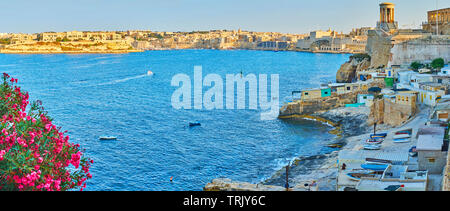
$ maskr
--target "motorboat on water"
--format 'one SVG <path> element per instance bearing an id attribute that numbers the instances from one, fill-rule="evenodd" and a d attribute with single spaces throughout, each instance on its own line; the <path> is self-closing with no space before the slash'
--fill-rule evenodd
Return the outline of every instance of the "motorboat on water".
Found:
<path id="1" fill-rule="evenodd" d="M 201 123 L 199 122 L 190 122 L 189 125 L 189 127 L 192 127 L 201 126 Z"/>
<path id="2" fill-rule="evenodd" d="M 103 140 L 117 140 L 117 137 L 111 136 L 100 136 L 100 138 L 98 139 Z"/>
<path id="3" fill-rule="evenodd" d="M 149 70 L 147 73 L 148 76 L 151 76 L 155 74 L 153 72 Z"/>

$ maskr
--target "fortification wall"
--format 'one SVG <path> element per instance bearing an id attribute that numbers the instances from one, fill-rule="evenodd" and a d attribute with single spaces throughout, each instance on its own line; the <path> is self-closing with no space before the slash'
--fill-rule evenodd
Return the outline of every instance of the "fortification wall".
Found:
<path id="1" fill-rule="evenodd" d="M 389 62 L 388 66 L 395 65 L 400 65 L 404 64 L 408 65 L 415 61 L 424 62 L 430 62 L 437 58 L 443 58 L 447 64 L 450 60 L 450 36 L 429 36 L 422 38 L 395 44 L 391 50 L 392 56 L 391 60 Z"/>

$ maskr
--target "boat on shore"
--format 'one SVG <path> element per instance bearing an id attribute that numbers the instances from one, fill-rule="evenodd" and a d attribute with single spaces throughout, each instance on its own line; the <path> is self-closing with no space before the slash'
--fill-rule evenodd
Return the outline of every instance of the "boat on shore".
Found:
<path id="1" fill-rule="evenodd" d="M 393 142 L 396 143 L 407 143 L 411 141 L 411 139 L 409 138 L 403 138 L 399 139 L 394 139 Z"/>
<path id="2" fill-rule="evenodd" d="M 366 144 L 365 146 L 364 144 L 364 149 L 367 150 L 379 150 L 381 149 L 381 145 L 379 144 Z"/>
<path id="3" fill-rule="evenodd" d="M 395 135 L 399 135 L 406 134 L 412 135 L 412 129 L 408 129 L 406 130 L 402 130 L 395 133 Z"/>
<path id="4" fill-rule="evenodd" d="M 378 139 L 368 139 L 364 142 L 367 144 L 379 144 L 383 143 L 384 139 L 380 139 L 382 138 Z"/>
<path id="5" fill-rule="evenodd" d="M 408 134 L 404 133 L 406 134 L 399 134 L 394 136 L 393 138 L 394 140 L 399 139 L 404 139 L 412 137 L 410 136 L 412 135 Z"/>
<path id="6" fill-rule="evenodd" d="M 359 181 L 362 179 L 360 178 L 372 178 L 376 177 L 375 171 L 374 173 L 372 170 L 372 173 L 368 173 L 354 172 L 347 173 L 346 175 L 350 180 Z"/>
<path id="7" fill-rule="evenodd" d="M 380 133 L 378 134 L 372 134 L 371 133 L 370 138 L 374 139 L 383 138 L 383 139 L 387 137 L 386 136 L 389 134 L 385 133 Z"/>
<path id="8" fill-rule="evenodd" d="M 383 164 L 369 163 L 365 163 L 367 164 L 363 164 L 362 163 L 361 168 L 368 170 L 378 171 L 382 171 L 386 170 L 387 167 L 388 169 L 389 164 Z"/>

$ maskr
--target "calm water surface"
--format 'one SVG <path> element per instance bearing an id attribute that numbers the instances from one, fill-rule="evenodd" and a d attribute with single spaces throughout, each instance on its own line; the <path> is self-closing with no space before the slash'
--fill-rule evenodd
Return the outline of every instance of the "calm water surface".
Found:
<path id="1" fill-rule="evenodd" d="M 170 87 L 172 76 L 181 73 L 189 74 L 193 79 L 193 67 L 200 64 L 203 68 L 203 75 L 210 73 L 220 74 L 224 79 L 226 74 L 274 74 L 280 74 L 280 97 L 281 101 L 290 97 L 293 90 L 317 86 L 323 83 L 334 81 L 336 72 L 340 65 L 348 59 L 349 55 L 329 54 L 317 54 L 298 52 L 189 50 L 175 50 L 111 55 L 107 54 L 83 55 L 10 55 L 0 54 L 0 71 L 5 72 L 18 79 L 23 89 L 29 91 L 32 100 L 43 100 L 45 108 L 63 130 L 67 130 L 72 142 L 80 143 L 86 150 L 86 154 L 96 161 L 91 170 L 94 177 L 88 183 L 87 190 L 201 190 L 203 186 L 214 178 L 225 177 L 240 181 L 259 182 L 270 176 L 295 157 L 326 153 L 332 150 L 325 146 L 335 137 L 327 133 L 331 129 L 327 126 L 310 121 L 294 123 L 279 120 L 261 121 L 259 110 L 174 110 L 171 105 L 171 95 L 177 87 Z M 118 141 L 107 142 L 97 140 L 100 135 L 113 135 L 118 137 Z M 202 121 L 202 127 L 192 128 L 186 127 L 190 121 Z M 148 69 L 156 74 L 151 77 L 146 76 Z M 169 182 L 170 176 L 174 176 L 174 183 Z"/>

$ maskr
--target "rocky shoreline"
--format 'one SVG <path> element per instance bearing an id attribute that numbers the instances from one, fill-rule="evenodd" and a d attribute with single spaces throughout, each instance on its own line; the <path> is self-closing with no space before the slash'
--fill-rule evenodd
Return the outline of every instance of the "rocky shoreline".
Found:
<path id="1" fill-rule="evenodd" d="M 324 191 L 334 191 L 337 173 L 336 162 L 339 149 L 330 153 L 311 156 L 298 157 L 290 166 L 289 175 L 289 183 L 292 190 L 303 190 L 299 187 L 305 187 L 305 184 L 311 184 L 314 180 L 318 185 L 317 190 Z M 335 148 L 343 148 L 347 143 L 348 138 L 364 134 L 370 132 L 371 128 L 367 124 L 368 116 L 370 112 L 370 108 L 364 107 L 358 108 L 339 108 L 323 112 L 318 112 L 312 115 L 306 116 L 299 116 L 298 118 L 322 122 L 333 127 L 330 133 L 335 134 L 337 138 L 328 147 Z M 214 180 L 205 186 L 204 190 L 208 191 L 213 190 L 218 190 L 222 191 L 233 190 L 264 191 L 278 191 L 285 190 L 286 173 L 284 167 L 273 174 L 273 176 L 257 185 L 243 182 L 237 182 L 224 178 Z"/>
<path id="2" fill-rule="evenodd" d="M 319 189 L 322 191 L 335 191 L 335 181 L 337 174 L 337 169 L 335 166 L 339 150 L 330 153 L 306 157 L 299 157 L 290 167 L 289 176 L 290 178 L 289 183 L 293 186 L 298 186 L 304 181 L 316 181 L 319 185 Z M 366 107 L 361 107 L 359 108 L 339 108 L 323 112 L 318 112 L 310 116 L 317 117 L 319 119 L 324 119 L 328 122 L 334 122 L 335 129 L 329 132 L 335 134 L 338 136 L 329 147 L 336 148 L 343 148 L 347 143 L 347 139 L 353 136 L 357 136 L 371 131 L 371 127 L 367 126 L 367 119 L 370 112 L 370 109 Z M 286 175 L 284 168 L 277 172 L 269 179 L 263 182 L 264 185 L 280 186 L 284 186 Z"/>

